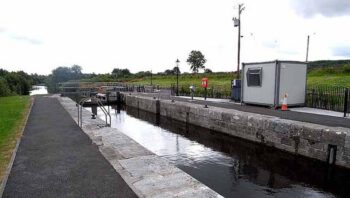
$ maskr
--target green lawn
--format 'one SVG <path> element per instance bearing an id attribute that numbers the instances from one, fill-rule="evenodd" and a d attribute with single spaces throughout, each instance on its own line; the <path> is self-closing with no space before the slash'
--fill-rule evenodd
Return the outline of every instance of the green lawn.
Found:
<path id="1" fill-rule="evenodd" d="M 333 86 L 350 87 L 350 74 L 329 74 L 327 75 L 310 75 L 309 74 L 307 84 L 308 82 L 308 86 L 324 86 L 322 85 L 329 86 Z"/>
<path id="2" fill-rule="evenodd" d="M 209 91 L 209 97 L 211 94 L 220 93 L 224 95 L 229 96 L 231 91 L 230 88 L 231 84 L 231 80 L 233 79 L 235 74 L 231 73 L 221 72 L 223 73 L 201 74 L 185 74 L 179 75 L 179 89 L 181 93 L 189 93 L 189 86 L 194 85 L 197 89 L 196 93 L 200 95 L 203 94 L 203 89 L 199 87 L 201 87 L 201 79 L 204 77 L 208 77 Z M 169 87 L 176 84 L 176 75 L 153 75 L 152 80 L 153 85 L 158 85 L 164 87 Z M 143 78 L 135 79 L 127 82 L 132 83 L 136 85 L 150 85 L 151 81 L 151 77 L 148 76 Z"/>
<path id="3" fill-rule="evenodd" d="M 230 84 L 232 79 L 233 79 L 234 74 L 232 73 L 215 73 L 211 74 L 185 74 L 179 75 L 179 85 L 182 86 L 189 86 L 193 84 L 197 87 L 200 87 L 201 83 L 201 79 L 205 77 L 208 77 L 209 81 L 209 87 L 213 87 L 230 88 Z M 155 85 L 170 87 L 171 85 L 172 84 L 176 84 L 176 75 L 153 75 L 152 80 L 152 83 Z M 145 78 L 133 79 L 131 82 L 137 85 L 149 85 L 151 82 L 151 78 L 149 77 L 143 77 Z"/>
<path id="4" fill-rule="evenodd" d="M 179 75 L 179 84 L 182 85 L 189 85 L 193 84 L 199 86 L 200 86 L 201 82 L 202 77 L 208 77 L 209 79 L 209 87 L 210 85 L 217 86 L 221 86 L 225 87 L 230 86 L 230 83 L 233 78 L 234 74 L 232 73 L 214 73 L 210 74 L 183 74 Z M 153 75 L 152 79 L 152 83 L 155 85 L 164 86 L 169 86 L 176 83 L 176 75 Z M 136 79 L 134 79 L 129 82 L 132 82 L 136 84 L 150 84 L 151 82 L 151 77 L 148 77 L 150 76 L 142 78 Z"/>
<path id="5" fill-rule="evenodd" d="M 180 89 L 182 85 L 186 89 L 193 83 L 196 87 L 200 87 L 201 82 L 201 78 L 208 77 L 209 81 L 209 87 L 214 87 L 214 89 L 226 90 L 230 90 L 231 79 L 233 79 L 234 73 L 214 73 L 212 74 L 195 74 L 197 75 L 188 74 L 180 75 L 179 79 L 179 83 Z M 335 86 L 350 87 L 350 74 L 341 74 L 337 73 L 331 74 L 318 74 L 312 73 L 308 75 L 308 80 L 307 82 L 308 86 L 322 85 Z M 154 75 L 152 79 L 153 85 L 166 86 L 171 86 L 171 84 L 176 84 L 176 76 L 174 75 L 167 76 L 163 75 Z M 135 79 L 128 81 L 138 85 L 148 85 L 152 82 L 150 77 L 146 77 L 144 78 Z"/>
<path id="6" fill-rule="evenodd" d="M 21 130 L 23 127 L 25 118 L 28 112 L 30 104 L 30 96 L 13 96 L 9 97 L 0 97 L 0 182 L 7 167 L 17 140 L 20 136 Z"/>

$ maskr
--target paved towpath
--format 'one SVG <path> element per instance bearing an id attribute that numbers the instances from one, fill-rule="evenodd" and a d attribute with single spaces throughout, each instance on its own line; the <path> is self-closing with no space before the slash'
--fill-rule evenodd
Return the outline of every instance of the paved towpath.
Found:
<path id="1" fill-rule="evenodd" d="M 206 104 L 210 107 L 211 106 L 233 109 L 246 112 L 261 114 L 278 117 L 285 119 L 293 120 L 312 123 L 317 124 L 328 126 L 339 127 L 343 127 L 350 128 L 350 120 L 347 118 L 343 118 L 331 116 L 307 113 L 291 111 L 283 111 L 271 109 L 264 107 L 253 106 L 247 105 L 241 105 L 236 103 L 230 102 L 222 102 L 210 101 L 196 100 L 192 101 L 188 98 L 179 97 L 175 97 L 174 96 L 175 100 L 189 102 L 199 104 Z"/>
<path id="2" fill-rule="evenodd" d="M 92 144 L 89 138 L 76 124 L 55 98 L 45 97 L 37 97 L 35 101 L 30 115 L 11 171 L 2 197 L 111 197 L 137 197 L 135 195 L 120 176 L 100 153 L 95 145 Z"/>

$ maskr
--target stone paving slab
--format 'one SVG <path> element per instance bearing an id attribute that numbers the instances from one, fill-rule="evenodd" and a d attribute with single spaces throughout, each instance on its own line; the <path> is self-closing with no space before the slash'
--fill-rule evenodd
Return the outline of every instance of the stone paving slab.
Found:
<path id="1" fill-rule="evenodd" d="M 132 175 L 130 176 L 135 178 L 134 186 L 139 189 L 146 194 L 147 197 L 170 197 L 168 196 L 177 197 L 190 197 L 218 197 L 214 194 L 213 194 L 211 189 L 203 185 L 199 182 L 187 174 L 183 174 L 183 171 L 173 166 L 166 160 L 155 155 L 151 155 L 147 156 L 143 156 L 129 159 L 120 160 L 120 165 Z"/>

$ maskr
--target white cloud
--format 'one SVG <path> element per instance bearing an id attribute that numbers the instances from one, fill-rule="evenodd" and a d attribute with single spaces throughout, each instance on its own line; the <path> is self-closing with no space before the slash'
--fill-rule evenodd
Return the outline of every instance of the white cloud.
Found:
<path id="1" fill-rule="evenodd" d="M 11 35 L 10 34 L 10 38 L 14 39 L 15 40 L 28 42 L 28 43 L 36 45 L 41 44 L 42 44 L 42 41 L 39 40 L 34 38 L 30 38 L 25 36 L 13 35 L 15 34 Z"/>
<path id="2" fill-rule="evenodd" d="M 151 70 L 158 72 L 173 68 L 178 57 L 181 62 L 180 67 L 181 71 L 189 71 L 189 66 L 185 63 L 190 50 L 201 50 L 207 59 L 207 66 L 214 71 L 233 71 L 236 67 L 237 41 L 237 28 L 233 28 L 232 19 L 237 13 L 236 5 L 238 1 L 224 0 L 219 1 L 211 0 L 130 0 L 126 1 L 118 0 L 102 0 L 98 1 L 88 0 L 57 0 L 53 1 L 41 0 L 13 0 L 0 2 L 0 67 L 10 70 L 23 70 L 30 73 L 34 72 L 48 74 L 57 66 L 69 66 L 76 64 L 83 66 L 84 72 L 91 72 L 100 73 L 111 72 L 114 67 L 127 68 L 134 72 L 142 70 Z M 344 46 L 349 46 L 350 42 L 348 38 L 350 31 L 343 26 L 349 22 L 349 16 L 328 18 L 319 15 L 306 19 L 296 14 L 294 9 L 288 0 L 244 0 L 246 8 L 242 14 L 242 62 L 261 61 L 280 59 L 305 60 L 306 36 L 311 35 L 309 60 L 340 58 L 332 52 L 333 47 L 340 43 Z M 16 39 L 10 36 L 15 35 Z"/>
<path id="3" fill-rule="evenodd" d="M 291 2 L 295 9 L 297 13 L 298 13 L 306 17 L 311 17 L 315 15 L 320 14 L 324 16 L 331 17 L 337 16 L 350 15 L 350 1 L 348 0 L 291 0 Z"/>

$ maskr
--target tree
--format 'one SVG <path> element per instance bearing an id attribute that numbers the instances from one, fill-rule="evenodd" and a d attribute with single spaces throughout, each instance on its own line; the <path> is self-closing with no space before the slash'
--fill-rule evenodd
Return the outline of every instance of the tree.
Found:
<path id="1" fill-rule="evenodd" d="M 75 77 L 76 78 L 80 78 L 82 74 L 82 67 L 78 65 L 73 65 L 71 68 L 71 70 L 73 74 Z"/>
<path id="2" fill-rule="evenodd" d="M 9 72 L 5 70 L 0 68 L 0 76 L 4 76 L 9 73 Z"/>
<path id="3" fill-rule="evenodd" d="M 151 72 L 149 71 L 140 71 L 136 73 L 135 72 L 135 76 L 138 78 L 149 76 L 151 76 Z"/>
<path id="4" fill-rule="evenodd" d="M 22 71 L 18 71 L 20 72 L 11 72 L 5 75 L 5 78 L 6 80 L 10 91 L 13 93 L 21 95 L 28 95 L 32 84 L 32 82 L 29 75 Z"/>
<path id="5" fill-rule="evenodd" d="M 11 90 L 10 92 L 9 87 L 6 80 L 0 76 L 0 96 L 6 96 L 10 95 L 10 94 Z"/>
<path id="6" fill-rule="evenodd" d="M 173 73 L 175 74 L 179 73 L 177 74 L 181 74 L 181 72 L 179 68 L 178 67 L 174 67 L 173 69 Z"/>
<path id="7" fill-rule="evenodd" d="M 39 75 L 35 73 L 34 74 L 30 74 L 30 78 L 32 79 L 32 84 L 35 85 L 41 85 L 45 83 L 47 79 L 47 76 L 43 75 Z"/>
<path id="8" fill-rule="evenodd" d="M 208 68 L 207 67 L 204 71 L 204 73 L 212 73 L 212 70 Z"/>
<path id="9" fill-rule="evenodd" d="M 181 72 L 179 68 L 175 67 L 172 69 L 166 69 L 163 73 L 163 74 L 168 75 L 176 75 L 178 71 L 179 74 L 181 74 Z"/>
<path id="10" fill-rule="evenodd" d="M 73 65 L 72 67 L 59 67 L 53 70 L 51 75 L 48 76 L 47 83 L 48 90 L 50 93 L 54 93 L 58 91 L 58 83 L 61 83 L 66 82 L 72 80 L 78 80 L 82 78 L 83 76 L 81 72 L 81 67 L 77 65 Z"/>
<path id="11" fill-rule="evenodd" d="M 112 76 L 113 75 L 118 78 L 126 77 L 131 75 L 131 71 L 130 73 L 129 69 L 124 69 L 114 68 L 112 72 Z"/>
<path id="12" fill-rule="evenodd" d="M 174 74 L 174 70 L 166 69 L 164 72 L 165 75 L 173 75 Z"/>
<path id="13" fill-rule="evenodd" d="M 33 82 L 32 78 L 26 73 L 22 71 L 14 72 L 9 72 L 5 70 L 1 69 L 0 70 L 0 96 L 4 96 L 14 94 L 25 95 L 29 94 L 30 89 Z"/>
<path id="14" fill-rule="evenodd" d="M 199 68 L 200 69 L 204 69 L 205 68 L 204 64 L 206 63 L 206 60 L 203 54 L 199 51 L 192 50 L 194 51 L 191 51 L 187 60 L 187 62 L 190 66 L 190 68 L 193 72 L 194 73 L 198 73 Z"/>

